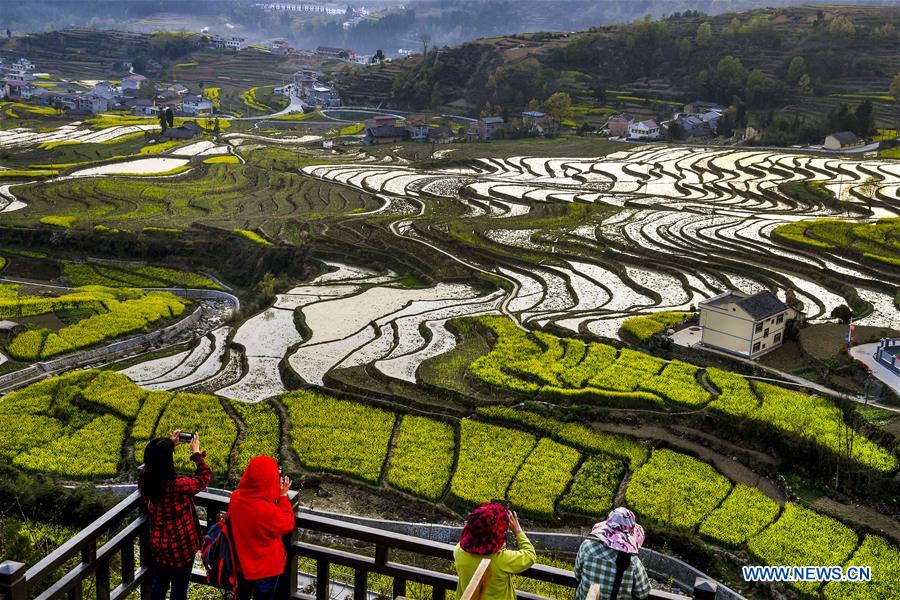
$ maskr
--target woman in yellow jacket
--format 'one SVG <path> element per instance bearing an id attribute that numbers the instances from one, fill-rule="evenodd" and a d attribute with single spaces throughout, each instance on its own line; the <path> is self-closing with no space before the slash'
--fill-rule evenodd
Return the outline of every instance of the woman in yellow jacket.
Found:
<path id="1" fill-rule="evenodd" d="M 499 503 L 489 503 L 481 506 L 473 510 L 463 530 L 460 541 L 454 552 L 454 563 L 459 579 L 457 598 L 461 597 L 482 560 L 488 557 L 491 561 L 491 576 L 482 596 L 483 600 L 515 600 L 516 594 L 512 582 L 512 575 L 522 573 L 531 567 L 536 561 L 535 549 L 520 526 L 516 513 L 509 511 Z M 512 531 L 516 538 L 518 550 L 506 549 L 506 538 L 508 529 Z"/>

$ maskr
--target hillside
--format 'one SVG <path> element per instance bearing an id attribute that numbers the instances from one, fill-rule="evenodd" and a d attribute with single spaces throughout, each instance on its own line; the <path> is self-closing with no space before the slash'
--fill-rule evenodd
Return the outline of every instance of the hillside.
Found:
<path id="1" fill-rule="evenodd" d="M 502 113 L 514 114 L 533 98 L 543 100 L 556 91 L 568 91 L 576 105 L 586 109 L 633 110 L 646 115 L 661 111 L 667 101 L 686 101 L 698 96 L 730 103 L 736 94 L 753 110 L 796 105 L 799 113 L 821 115 L 844 103 L 870 98 L 876 103 L 876 115 L 883 125 L 894 124 L 900 114 L 887 91 L 892 77 L 900 71 L 900 12 L 893 7 L 810 6 L 759 10 L 713 17 L 693 16 L 595 28 L 578 34 L 538 33 L 485 39 L 411 58 L 380 69 L 358 69 L 340 85 L 351 104 L 381 103 L 406 110 L 457 108 L 475 116 L 488 101 Z M 789 68 L 796 56 L 803 60 Z"/>

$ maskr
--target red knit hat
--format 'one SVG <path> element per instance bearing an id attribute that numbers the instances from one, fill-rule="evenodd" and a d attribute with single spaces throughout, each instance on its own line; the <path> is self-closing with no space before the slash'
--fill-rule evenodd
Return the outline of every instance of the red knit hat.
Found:
<path id="1" fill-rule="evenodd" d="M 504 506 L 496 503 L 488 503 L 473 510 L 463 529 L 460 541 L 461 549 L 470 553 L 484 556 L 500 551 L 505 544 L 509 521 L 507 510 Z"/>

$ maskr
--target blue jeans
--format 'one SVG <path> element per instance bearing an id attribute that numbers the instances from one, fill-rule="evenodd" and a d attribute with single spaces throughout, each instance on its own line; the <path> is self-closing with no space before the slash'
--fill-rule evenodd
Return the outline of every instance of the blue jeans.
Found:
<path id="1" fill-rule="evenodd" d="M 238 600 L 251 600 L 251 595 L 254 600 L 273 600 L 277 587 L 279 576 L 250 581 L 241 579 L 238 586 Z"/>
<path id="2" fill-rule="evenodd" d="M 189 564 L 184 567 L 179 567 L 175 568 L 156 565 L 152 565 L 151 580 L 151 600 L 166 600 L 166 596 L 171 584 L 171 593 L 170 600 L 187 600 L 192 565 Z"/>

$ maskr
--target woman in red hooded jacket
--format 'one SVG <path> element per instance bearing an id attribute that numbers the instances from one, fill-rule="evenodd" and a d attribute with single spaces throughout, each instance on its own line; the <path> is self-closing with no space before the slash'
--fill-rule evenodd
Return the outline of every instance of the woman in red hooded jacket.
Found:
<path id="1" fill-rule="evenodd" d="M 275 460 L 267 456 L 257 456 L 250 461 L 242 477 L 238 488 L 231 496 L 228 514 L 237 557 L 237 569 L 239 577 L 238 595 L 240 600 L 249 600 L 251 596 L 257 600 L 270 600 L 274 597 L 279 575 L 283 573 L 287 556 L 281 539 L 295 528 L 295 522 L 293 508 L 286 494 L 291 484 L 290 478 L 279 476 L 279 469 Z"/>

